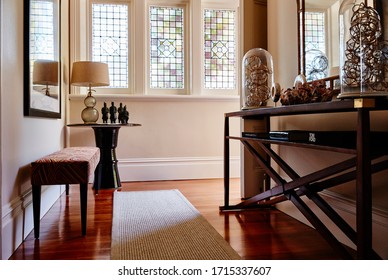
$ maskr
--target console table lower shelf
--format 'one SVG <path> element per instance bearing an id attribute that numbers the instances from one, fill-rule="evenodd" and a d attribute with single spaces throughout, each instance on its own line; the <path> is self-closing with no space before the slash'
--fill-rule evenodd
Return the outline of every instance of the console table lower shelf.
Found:
<path id="1" fill-rule="evenodd" d="M 219 207 L 221 211 L 232 211 L 272 206 L 280 202 L 290 200 L 296 207 L 341 257 L 345 259 L 353 259 L 352 254 L 336 238 L 319 218 L 302 199 L 304 195 L 309 199 L 329 218 L 336 224 L 336 226 L 357 246 L 357 259 L 380 259 L 379 255 L 372 249 L 372 237 L 371 174 L 388 169 L 387 148 L 388 132 L 382 132 L 374 133 L 370 131 L 369 111 L 388 109 L 385 101 L 383 106 L 378 106 L 370 108 L 354 108 L 352 103 L 345 101 L 338 101 L 333 105 L 334 109 L 330 110 L 330 104 L 312 104 L 312 106 L 288 106 L 290 108 L 256 109 L 256 113 L 252 110 L 229 113 L 225 114 L 224 157 L 224 205 Z M 354 143 L 344 143 L 338 140 L 339 145 L 328 145 L 276 140 L 266 137 L 265 133 L 257 137 L 229 136 L 229 118 L 235 116 L 245 118 L 262 120 L 274 116 L 321 113 L 326 111 L 322 108 L 328 108 L 327 112 L 357 112 L 357 128 L 354 132 Z M 239 140 L 243 145 L 253 156 L 266 173 L 273 181 L 275 186 L 271 188 L 267 185 L 264 191 L 236 205 L 229 205 L 229 179 L 230 175 L 229 158 L 229 140 Z M 272 149 L 270 145 L 287 145 L 348 154 L 349 158 L 306 175 L 301 176 Z M 356 184 L 357 197 L 356 204 L 356 231 L 325 201 L 319 193 L 324 190 L 354 180 Z M 275 162 L 280 170 L 292 180 L 286 181 L 272 166 Z"/>

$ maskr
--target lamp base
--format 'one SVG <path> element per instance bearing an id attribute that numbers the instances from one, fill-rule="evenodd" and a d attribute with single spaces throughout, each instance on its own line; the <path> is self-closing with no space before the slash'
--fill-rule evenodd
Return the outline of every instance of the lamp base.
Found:
<path id="1" fill-rule="evenodd" d="M 85 108 L 84 108 L 81 114 L 81 117 L 85 124 L 94 123 L 96 123 L 99 117 L 99 113 L 97 109 L 89 107 Z"/>
<path id="2" fill-rule="evenodd" d="M 85 124 L 87 124 L 96 123 L 99 117 L 99 113 L 98 110 L 93 107 L 96 105 L 96 101 L 94 97 L 89 92 L 88 96 L 85 98 L 84 103 L 86 107 L 87 108 L 84 108 L 81 114 L 81 117 Z"/>

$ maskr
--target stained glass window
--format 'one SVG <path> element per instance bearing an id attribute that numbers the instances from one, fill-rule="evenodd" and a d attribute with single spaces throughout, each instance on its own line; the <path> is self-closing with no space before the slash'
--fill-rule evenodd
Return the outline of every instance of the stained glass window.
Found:
<path id="1" fill-rule="evenodd" d="M 307 81 L 317 80 L 326 77 L 328 73 L 329 63 L 326 55 L 325 38 L 325 12 L 305 12 L 305 74 Z"/>
<path id="2" fill-rule="evenodd" d="M 95 61 L 107 63 L 109 65 L 110 87 L 117 88 L 126 88 L 129 86 L 128 75 L 128 59 L 129 55 L 128 50 L 128 15 L 129 17 L 128 5 L 124 4 L 98 4 L 94 3 L 92 6 L 92 60 Z"/>
<path id="3" fill-rule="evenodd" d="M 30 52 L 32 60 L 43 59 L 54 60 L 55 56 L 54 27 L 54 5 L 52 1 L 35 0 L 31 2 L 31 8 L 30 45 Z"/>
<path id="4" fill-rule="evenodd" d="M 184 60 L 184 9 L 177 7 L 164 7 L 150 6 L 150 53 L 150 88 L 158 89 L 184 89 L 184 77 L 185 73 Z"/>
<path id="5" fill-rule="evenodd" d="M 305 44 L 306 52 L 312 49 L 319 50 L 325 53 L 325 14 L 321 12 L 305 12 Z"/>
<path id="6" fill-rule="evenodd" d="M 204 85 L 206 89 L 236 89 L 236 53 L 235 30 L 235 11 L 227 10 L 222 10 L 204 9 L 204 66 L 205 70 L 204 79 L 205 77 Z"/>

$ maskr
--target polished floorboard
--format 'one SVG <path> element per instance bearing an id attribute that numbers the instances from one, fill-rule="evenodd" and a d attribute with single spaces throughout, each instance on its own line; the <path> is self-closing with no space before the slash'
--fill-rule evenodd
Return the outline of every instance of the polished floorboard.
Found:
<path id="1" fill-rule="evenodd" d="M 132 182 L 122 183 L 122 188 L 115 191 L 137 191 L 177 189 L 189 200 L 210 223 L 230 244 L 239 254 L 243 259 L 284 260 L 316 260 L 337 259 L 336 254 L 323 238 L 313 229 L 275 209 L 245 210 L 247 211 L 221 213 L 218 208 L 223 202 L 223 181 L 219 179 L 210 179 L 206 180 L 161 181 L 151 182 Z M 32 231 L 9 259 L 16 260 L 38 259 L 47 260 L 79 260 L 110 259 L 110 253 L 112 210 L 112 195 L 114 190 L 101 190 L 96 196 L 90 188 L 88 195 L 87 235 L 82 238 L 81 233 L 78 186 L 74 185 L 70 187 L 70 196 L 63 194 L 41 220 L 40 233 L 40 240 L 35 240 Z M 238 179 L 231 179 L 231 204 L 239 202 L 239 187 L 240 183 Z"/>

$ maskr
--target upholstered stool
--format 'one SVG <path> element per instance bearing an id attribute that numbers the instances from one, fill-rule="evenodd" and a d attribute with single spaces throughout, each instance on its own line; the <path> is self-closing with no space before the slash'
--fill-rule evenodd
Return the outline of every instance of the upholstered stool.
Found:
<path id="1" fill-rule="evenodd" d="M 94 173 L 96 167 L 99 162 L 100 156 L 99 148 L 95 147 L 70 147 L 44 157 L 31 163 L 31 178 L 33 202 L 34 230 L 35 238 L 39 238 L 40 228 L 41 185 L 53 185 L 66 184 L 66 192 L 68 195 L 68 188 L 69 184 L 80 184 L 80 199 L 81 217 L 82 235 L 86 235 L 87 203 L 87 192 L 90 175 Z"/>

